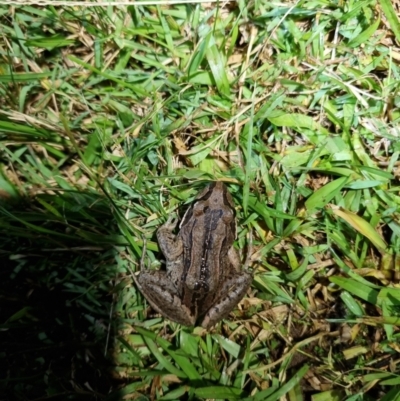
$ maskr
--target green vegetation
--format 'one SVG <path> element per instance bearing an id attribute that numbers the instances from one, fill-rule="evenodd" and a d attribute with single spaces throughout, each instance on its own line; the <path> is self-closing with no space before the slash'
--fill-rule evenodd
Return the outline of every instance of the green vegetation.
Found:
<path id="1" fill-rule="evenodd" d="M 301 0 L 291 3 L 241 0 L 237 2 L 169 5 L 93 6 L 25 5 L 0 5 L 0 361 L 3 373 L 0 377 L 1 400 L 67 400 L 176 399 L 307 400 L 399 400 L 400 279 L 400 140 L 400 25 L 390 0 Z M 164 268 L 154 234 L 170 213 L 181 217 L 197 192 L 210 180 L 224 180 L 235 200 L 238 222 L 237 247 L 245 260 L 250 230 L 253 238 L 252 268 L 257 270 L 251 290 L 229 317 L 210 330 L 182 327 L 156 315 L 133 285 L 132 274 L 138 270 L 146 239 L 146 264 L 152 268 Z"/>

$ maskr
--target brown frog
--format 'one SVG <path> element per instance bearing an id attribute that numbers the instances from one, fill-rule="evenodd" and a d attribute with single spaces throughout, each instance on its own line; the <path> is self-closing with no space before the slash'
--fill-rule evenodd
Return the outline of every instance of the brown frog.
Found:
<path id="1" fill-rule="evenodd" d="M 194 203 L 187 211 L 180 225 L 180 231 L 176 236 L 172 232 L 178 222 L 171 218 L 158 229 L 157 236 L 160 248 L 166 259 L 166 271 L 143 270 L 134 278 L 138 287 L 152 307 L 164 316 L 173 321 L 190 327 L 198 322 L 205 328 L 209 328 L 228 315 L 246 293 L 252 282 L 252 273 L 241 270 L 239 257 L 233 245 L 236 235 L 236 224 L 233 200 L 225 185 L 218 181 L 212 183 L 199 193 Z"/>

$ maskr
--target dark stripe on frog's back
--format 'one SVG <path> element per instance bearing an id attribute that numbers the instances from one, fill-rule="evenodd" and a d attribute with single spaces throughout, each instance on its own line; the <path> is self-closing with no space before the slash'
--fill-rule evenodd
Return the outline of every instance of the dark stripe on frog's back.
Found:
<path id="1" fill-rule="evenodd" d="M 183 264 L 182 281 L 183 285 L 186 281 L 186 278 L 191 265 L 191 256 L 190 249 L 193 245 L 193 228 L 197 221 L 196 219 L 193 223 L 192 227 L 190 228 L 188 241 L 189 243 L 189 247 L 186 246 L 186 242 L 184 240 L 183 243 Z M 185 285 L 182 286 L 183 292 L 185 288 Z"/>
<path id="2" fill-rule="evenodd" d="M 227 278 L 223 273 L 225 273 L 223 264 L 228 263 L 228 258 L 227 251 L 228 253 L 227 240 L 226 234 L 223 239 L 219 249 L 220 257 L 217 263 L 219 264 L 219 276 L 217 280 L 216 286 L 219 287 L 223 281 Z M 202 303 L 198 305 L 197 309 L 198 313 L 198 317 L 203 317 L 220 296 L 219 291 L 207 292 L 202 299 Z M 210 247 L 214 247 L 215 245 L 213 242 Z"/>
<path id="3" fill-rule="evenodd" d="M 200 269 L 200 280 L 207 281 L 210 276 L 210 267 L 214 261 L 209 260 L 210 252 L 214 247 L 214 239 L 212 233 L 216 228 L 220 220 L 223 213 L 222 209 L 208 209 L 205 214 L 205 223 L 206 229 L 204 234 L 201 264 Z M 202 276 L 202 270 L 204 271 Z"/>
<path id="4" fill-rule="evenodd" d="M 193 233 L 194 229 L 198 223 L 198 219 L 194 219 L 192 224 L 189 228 L 189 234 L 187 239 L 189 243 L 189 247 L 187 248 L 184 247 L 184 257 L 183 264 L 184 262 L 182 277 L 182 300 L 185 305 L 189 308 L 192 315 L 197 317 L 198 308 L 197 304 L 201 297 L 199 293 L 194 291 L 191 296 L 190 292 L 191 290 L 187 288 L 186 283 L 188 273 L 193 264 L 192 255 L 190 251 L 191 247 L 193 247 Z M 201 243 L 204 244 L 204 237 Z"/>
<path id="5" fill-rule="evenodd" d="M 184 264 L 183 281 L 185 282 L 187 274 L 193 262 L 192 260 L 192 256 L 189 251 L 193 246 L 193 231 L 195 230 L 199 220 L 196 218 L 190 226 L 188 226 L 190 220 L 194 218 L 193 211 L 196 205 L 200 202 L 205 202 L 209 199 L 213 192 L 215 187 L 220 184 L 222 188 L 223 205 L 231 210 L 233 214 L 232 220 L 230 223 L 230 231 L 234 235 L 228 239 L 232 244 L 236 236 L 236 224 L 235 211 L 233 201 L 225 185 L 221 182 L 214 181 L 204 188 L 197 197 L 195 201 L 185 214 L 180 226 L 181 229 L 188 228 L 182 232 L 186 233 L 186 242 L 184 239 L 184 245 L 188 243 L 189 247 L 184 250 Z M 223 213 L 223 209 L 213 209 L 211 213 L 209 206 L 204 206 L 203 212 L 205 229 L 203 233 L 204 236 L 201 241 L 201 252 L 204 261 L 208 250 L 212 248 L 212 244 L 208 244 L 208 249 L 205 245 L 206 239 L 211 237 L 211 233 L 220 219 Z M 187 232 L 190 232 L 189 238 L 187 238 Z M 215 212 L 219 212 L 219 216 L 216 216 Z"/>
<path id="6" fill-rule="evenodd" d="M 210 274 L 210 265 L 213 262 L 209 260 L 210 252 L 214 245 L 213 240 L 212 232 L 215 231 L 223 213 L 222 209 L 211 209 L 207 207 L 204 210 L 204 223 L 205 229 L 203 233 L 203 237 L 201 243 L 202 247 L 201 252 L 201 256 L 199 270 L 199 284 L 206 284 Z M 204 290 L 207 291 L 209 290 L 203 286 Z"/>
<path id="7" fill-rule="evenodd" d="M 198 280 L 199 286 L 198 290 L 194 290 L 191 296 L 187 291 L 189 290 L 184 286 L 184 301 L 190 310 L 197 318 L 209 308 L 217 294 L 215 292 L 210 294 L 209 290 L 210 268 L 212 265 L 213 261 L 208 258 L 210 251 L 214 246 L 212 233 L 218 224 L 223 213 L 222 209 L 212 209 L 206 208 L 204 215 L 204 223 L 205 229 L 203 233 L 204 236 L 201 241 L 203 248 L 201 251 L 200 266 L 196 266 L 196 271 L 198 274 Z M 193 261 L 191 259 L 190 264 L 185 266 L 186 273 L 192 266 Z M 224 237 L 223 244 L 225 241 Z"/>

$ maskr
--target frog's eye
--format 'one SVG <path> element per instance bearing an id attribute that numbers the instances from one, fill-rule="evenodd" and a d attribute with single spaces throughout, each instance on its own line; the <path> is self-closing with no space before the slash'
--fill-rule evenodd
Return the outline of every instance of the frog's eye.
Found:
<path id="1" fill-rule="evenodd" d="M 193 215 L 197 217 L 203 215 L 206 210 L 207 207 L 205 207 L 204 202 L 197 202 L 193 207 Z"/>
<path id="2" fill-rule="evenodd" d="M 222 217 L 223 222 L 226 224 L 228 224 L 233 220 L 234 216 L 234 212 L 230 209 L 226 208 L 228 209 L 224 210 Z"/>

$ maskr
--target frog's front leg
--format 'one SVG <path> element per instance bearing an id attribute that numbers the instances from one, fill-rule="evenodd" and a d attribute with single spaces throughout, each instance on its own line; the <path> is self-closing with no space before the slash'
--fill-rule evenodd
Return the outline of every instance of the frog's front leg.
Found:
<path id="1" fill-rule="evenodd" d="M 197 317 L 191 315 L 190 310 L 182 302 L 179 296 L 177 289 L 173 283 L 167 272 L 155 270 L 142 270 L 138 276 L 133 276 L 136 284 L 151 306 L 158 312 L 172 321 L 188 326 L 193 326 Z"/>
<path id="2" fill-rule="evenodd" d="M 164 255 L 168 262 L 177 260 L 183 251 L 183 243 L 181 238 L 172 233 L 177 224 L 177 219 L 173 220 L 172 216 L 168 218 L 167 222 L 160 227 L 157 231 L 157 238 L 160 249 Z"/>
<path id="3" fill-rule="evenodd" d="M 183 260 L 182 256 L 184 247 L 182 239 L 179 235 L 174 235 L 172 231 L 177 224 L 177 220 L 170 217 L 169 218 L 166 223 L 159 228 L 157 232 L 157 237 L 160 249 L 164 255 L 166 260 L 166 268 L 168 277 L 176 289 L 179 297 L 182 289 Z"/>
<path id="4" fill-rule="evenodd" d="M 226 280 L 221 290 L 221 295 L 210 308 L 205 315 L 202 321 L 201 326 L 207 329 L 216 324 L 220 320 L 226 317 L 235 306 L 241 301 L 251 284 L 253 277 L 251 273 L 245 271 L 245 272 L 236 273 Z"/>

